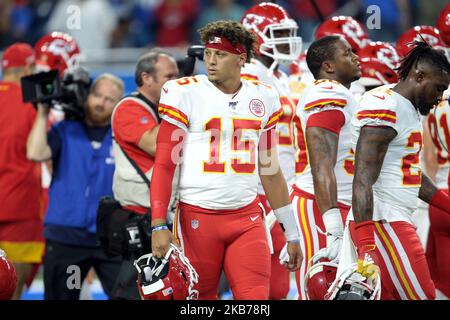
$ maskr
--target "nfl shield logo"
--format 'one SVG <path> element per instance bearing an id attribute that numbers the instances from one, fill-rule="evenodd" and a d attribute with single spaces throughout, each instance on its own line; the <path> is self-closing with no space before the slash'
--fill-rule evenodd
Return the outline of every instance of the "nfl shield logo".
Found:
<path id="1" fill-rule="evenodd" d="M 191 225 L 193 229 L 197 229 L 199 226 L 199 221 L 197 220 L 192 220 L 191 223 Z"/>

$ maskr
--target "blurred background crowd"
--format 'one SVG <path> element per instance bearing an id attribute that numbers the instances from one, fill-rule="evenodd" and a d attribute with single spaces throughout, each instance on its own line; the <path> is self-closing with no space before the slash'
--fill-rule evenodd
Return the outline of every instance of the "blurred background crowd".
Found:
<path id="1" fill-rule="evenodd" d="M 46 33 L 56 30 L 69 33 L 76 38 L 82 50 L 95 50 L 109 48 L 150 47 L 154 46 L 167 47 L 184 47 L 188 44 L 198 42 L 196 30 L 208 22 L 223 19 L 239 20 L 246 9 L 262 1 L 254 0 L 61 0 L 1 0 L 0 5 L 0 50 L 17 41 L 30 43 L 34 43 Z M 368 30 L 370 38 L 390 42 L 395 41 L 402 32 L 415 25 L 434 25 L 440 10 L 449 1 L 443 0 L 323 0 L 317 1 L 324 16 L 343 15 L 353 16 L 360 21 L 364 21 L 368 18 L 367 8 L 372 5 L 377 5 L 381 12 L 381 29 Z M 277 2 L 287 9 L 300 26 L 299 33 L 304 42 L 311 42 L 313 35 L 313 30 L 321 22 L 309 0 L 282 0 Z M 70 25 L 66 18 L 77 10 L 81 12 L 80 26 Z"/>

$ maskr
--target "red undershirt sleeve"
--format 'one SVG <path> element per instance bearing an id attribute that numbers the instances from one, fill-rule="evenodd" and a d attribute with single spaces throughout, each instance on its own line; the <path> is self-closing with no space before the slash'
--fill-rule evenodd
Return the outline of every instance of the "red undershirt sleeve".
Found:
<path id="1" fill-rule="evenodd" d="M 172 191 L 172 182 L 176 166 L 176 159 L 172 159 L 171 155 L 172 155 L 174 148 L 184 140 L 185 134 L 184 129 L 182 135 L 174 134 L 177 131 L 182 130 L 177 126 L 163 120 L 157 136 L 157 145 L 153 170 L 150 188 L 151 200 L 152 220 L 157 219 L 166 219 L 167 213 L 167 209 L 169 204 Z M 172 136 L 180 138 L 172 140 Z"/>
<path id="2" fill-rule="evenodd" d="M 345 118 L 344 114 L 340 111 L 336 110 L 327 110 L 313 114 L 308 118 L 306 127 L 318 127 L 326 129 L 335 133 L 339 135 L 341 129 L 345 123 Z"/>

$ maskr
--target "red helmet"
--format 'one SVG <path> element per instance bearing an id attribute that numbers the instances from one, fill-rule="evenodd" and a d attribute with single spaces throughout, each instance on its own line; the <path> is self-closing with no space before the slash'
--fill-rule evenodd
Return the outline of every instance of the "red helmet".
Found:
<path id="1" fill-rule="evenodd" d="M 198 300 L 198 294 L 197 286 L 198 282 L 198 275 L 186 256 L 175 246 L 172 243 L 166 255 L 163 259 L 155 259 L 152 254 L 147 254 L 142 256 L 133 263 L 138 271 L 138 289 L 143 300 Z"/>
<path id="2" fill-rule="evenodd" d="M 320 24 L 316 31 L 315 36 L 317 40 L 326 36 L 333 35 L 340 35 L 344 37 L 348 42 L 354 51 L 357 53 L 364 47 L 368 44 L 369 40 L 368 33 L 364 26 L 358 21 L 351 17 L 347 16 L 335 16 L 326 20 Z"/>
<path id="3" fill-rule="evenodd" d="M 14 266 L 8 260 L 4 251 L 0 249 L 0 300 L 10 300 L 12 297 L 16 288 L 17 282 L 17 277 Z"/>
<path id="4" fill-rule="evenodd" d="M 37 67 L 45 71 L 58 69 L 62 78 L 66 70 L 71 69 L 78 66 L 80 55 L 80 50 L 78 45 L 74 38 L 66 33 L 58 32 L 53 32 L 42 37 L 35 45 L 36 59 Z"/>
<path id="5" fill-rule="evenodd" d="M 393 83 L 397 83 L 398 79 L 395 69 L 399 66 L 400 58 L 397 52 L 393 46 L 386 42 L 376 41 L 378 42 L 371 42 L 360 51 L 359 55 L 362 73 L 361 77 L 358 81 L 364 86 L 376 86 Z"/>
<path id="6" fill-rule="evenodd" d="M 308 270 L 305 276 L 305 291 L 307 300 L 326 300 L 327 293 L 329 289 L 332 285 L 335 280 L 338 265 L 337 264 L 326 259 L 322 259 L 318 260 L 316 258 L 323 249 L 316 254 L 316 255 L 312 257 L 308 264 Z"/>
<path id="7" fill-rule="evenodd" d="M 422 38 L 431 46 L 436 49 L 440 49 L 445 51 L 446 46 L 440 36 L 439 31 L 437 28 L 430 26 L 416 26 L 409 29 L 404 33 L 399 38 L 396 43 L 396 47 L 397 51 L 401 57 L 405 57 L 413 47 L 409 45 L 411 43 L 415 41 L 423 41 Z"/>
<path id="8" fill-rule="evenodd" d="M 441 12 L 438 19 L 436 26 L 437 28 L 440 32 L 441 39 L 445 42 L 448 47 L 450 47 L 450 4 L 448 4 Z"/>
<path id="9" fill-rule="evenodd" d="M 298 24 L 288 14 L 282 7 L 276 4 L 263 2 L 250 8 L 242 17 L 241 22 L 246 29 L 254 32 L 258 38 L 259 53 L 270 57 L 279 63 L 289 63 L 296 59 L 301 54 L 302 38 L 297 36 Z M 278 50 L 277 45 L 289 45 L 289 53 L 283 53 Z M 276 37 L 276 31 L 289 30 L 289 36 L 280 37 Z"/>

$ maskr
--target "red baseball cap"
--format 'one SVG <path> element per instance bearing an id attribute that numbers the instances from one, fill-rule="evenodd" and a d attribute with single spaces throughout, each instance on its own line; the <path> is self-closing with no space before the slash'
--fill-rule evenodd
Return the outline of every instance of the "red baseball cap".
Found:
<path id="1" fill-rule="evenodd" d="M 4 69 L 12 67 L 24 67 L 29 65 L 35 62 L 35 54 L 33 48 L 29 45 L 25 43 L 15 43 L 7 48 L 4 52 L 2 59 L 2 68 Z"/>

